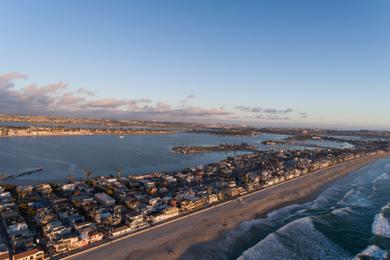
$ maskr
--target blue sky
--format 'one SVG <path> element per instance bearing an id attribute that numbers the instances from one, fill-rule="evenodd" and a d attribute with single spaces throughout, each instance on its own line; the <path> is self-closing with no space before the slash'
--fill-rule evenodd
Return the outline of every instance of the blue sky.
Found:
<path id="1" fill-rule="evenodd" d="M 170 120 L 182 120 L 214 122 L 239 122 L 257 125 L 318 126 L 345 128 L 390 128 L 389 112 L 390 108 L 390 1 L 364 1 L 358 0 L 332 1 L 249 1 L 162 1 L 1 1 L 0 6 L 1 13 L 0 24 L 1 39 L 0 50 L 0 110 L 4 112 L 70 114 Z"/>

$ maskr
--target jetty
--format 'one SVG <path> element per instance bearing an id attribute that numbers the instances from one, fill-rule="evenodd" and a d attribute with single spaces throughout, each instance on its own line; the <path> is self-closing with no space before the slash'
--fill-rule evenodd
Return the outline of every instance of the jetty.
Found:
<path id="1" fill-rule="evenodd" d="M 21 177 L 33 174 L 39 172 L 43 171 L 43 168 L 38 168 L 34 169 L 22 172 L 22 173 L 12 175 L 8 175 L 3 179 L 6 180 L 11 180 Z"/>

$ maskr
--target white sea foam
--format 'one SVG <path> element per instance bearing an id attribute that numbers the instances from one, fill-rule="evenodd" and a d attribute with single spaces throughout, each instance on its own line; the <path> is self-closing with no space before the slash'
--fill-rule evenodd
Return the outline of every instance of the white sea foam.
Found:
<path id="1" fill-rule="evenodd" d="M 370 257 L 370 259 L 378 260 L 381 259 L 386 259 L 387 257 L 387 252 L 375 245 L 370 245 L 363 251 L 356 256 L 355 256 L 354 260 L 357 260 L 361 258 L 359 257 L 366 256 Z"/>
<path id="2" fill-rule="evenodd" d="M 352 189 L 348 191 L 341 200 L 340 202 L 342 203 L 352 196 L 353 196 L 353 195 L 356 190 L 354 189 Z"/>
<path id="3" fill-rule="evenodd" d="M 305 206 L 298 204 L 294 204 L 275 210 L 267 214 L 267 218 L 263 219 L 257 219 L 241 222 L 238 227 L 234 229 L 227 233 L 223 241 L 223 247 L 228 247 L 236 243 L 238 239 L 242 236 L 248 233 L 253 226 L 264 225 L 273 225 L 273 220 L 283 218 L 292 214 L 292 212 L 300 209 Z"/>
<path id="4" fill-rule="evenodd" d="M 386 211 L 384 210 L 390 209 L 390 203 L 386 204 L 386 205 L 382 207 L 381 211 Z"/>
<path id="5" fill-rule="evenodd" d="M 239 238 L 247 233 L 252 227 L 257 225 L 264 224 L 269 221 L 266 219 L 256 219 L 254 220 L 245 221 L 241 223 L 240 223 L 238 227 L 228 232 L 225 237 L 222 243 L 223 247 L 224 248 L 228 248 L 236 243 Z"/>
<path id="6" fill-rule="evenodd" d="M 333 204 L 334 204 L 334 202 L 338 197 L 341 192 L 343 192 L 343 187 L 341 186 L 336 185 L 328 188 L 324 191 L 313 201 L 308 203 L 309 204 L 311 209 L 317 209 L 327 207 Z"/>
<path id="7" fill-rule="evenodd" d="M 290 215 L 291 211 L 299 209 L 305 206 L 298 204 L 293 204 L 288 206 L 287 206 L 273 211 L 267 214 L 267 218 L 269 219 L 273 219 L 277 217 L 282 217 L 288 215 Z"/>
<path id="8" fill-rule="evenodd" d="M 329 203 L 330 203 L 329 194 L 321 194 L 320 196 L 315 199 L 312 203 L 311 208 L 314 209 L 322 208 Z"/>
<path id="9" fill-rule="evenodd" d="M 338 203 L 339 204 L 345 205 L 362 206 L 369 206 L 371 205 L 371 201 L 369 200 L 369 196 L 360 190 L 358 189 L 352 188 L 354 189 L 349 190 L 344 196 Z"/>
<path id="10" fill-rule="evenodd" d="M 338 208 L 333 210 L 332 213 L 333 214 L 339 216 L 346 216 L 352 213 L 353 213 L 353 211 L 351 207 L 346 207 L 344 208 Z"/>
<path id="11" fill-rule="evenodd" d="M 373 180 L 373 182 L 374 184 L 380 181 L 382 181 L 389 180 L 390 178 L 390 174 L 387 172 L 386 172 L 382 174 Z"/>
<path id="12" fill-rule="evenodd" d="M 376 215 L 374 221 L 372 225 L 372 233 L 378 236 L 387 237 L 385 238 L 390 238 L 390 225 L 389 220 L 385 217 L 383 213 L 380 213 Z"/>
<path id="13" fill-rule="evenodd" d="M 247 260 L 276 259 L 330 259 L 334 260 L 341 259 L 349 259 L 353 258 L 350 254 L 329 239 L 314 227 L 312 220 L 308 216 L 294 221 L 284 226 L 275 232 L 270 234 L 264 239 L 254 246 L 245 251 L 237 260 Z"/>

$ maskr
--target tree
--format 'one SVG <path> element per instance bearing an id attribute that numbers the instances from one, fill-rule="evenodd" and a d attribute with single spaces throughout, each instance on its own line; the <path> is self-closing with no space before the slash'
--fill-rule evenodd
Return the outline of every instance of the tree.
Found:
<path id="1" fill-rule="evenodd" d="M 0 174 L 0 183 L 1 183 L 8 177 L 6 175 L 2 174 Z"/>
<path id="2" fill-rule="evenodd" d="M 92 171 L 89 169 L 85 169 L 84 172 L 85 175 L 86 177 L 88 181 L 92 175 Z"/>
<path id="3" fill-rule="evenodd" d="M 67 178 L 71 183 L 74 183 L 75 181 L 75 177 L 72 175 L 68 175 Z"/>
<path id="4" fill-rule="evenodd" d="M 110 188 L 109 187 L 106 191 L 107 195 L 111 196 L 112 198 L 114 195 L 114 191 Z"/>

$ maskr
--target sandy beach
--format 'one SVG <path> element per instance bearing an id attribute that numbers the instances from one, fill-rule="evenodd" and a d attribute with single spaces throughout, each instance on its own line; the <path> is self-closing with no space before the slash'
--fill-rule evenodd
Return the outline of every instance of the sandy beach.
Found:
<path id="1" fill-rule="evenodd" d="M 375 161 L 384 156 L 377 156 L 378 157 L 365 158 L 348 162 L 295 179 L 245 196 L 242 202 L 237 200 L 228 202 L 217 207 L 202 211 L 193 215 L 165 224 L 156 227 L 152 230 L 130 236 L 120 240 L 91 249 L 68 258 L 69 259 L 81 259 L 85 260 L 94 259 L 176 259 L 180 258 L 185 259 L 191 258 L 191 247 L 199 243 L 215 240 L 228 230 L 232 229 L 243 221 L 257 218 L 273 210 L 288 204 L 312 199 L 327 186 L 332 182 L 366 165 Z"/>

